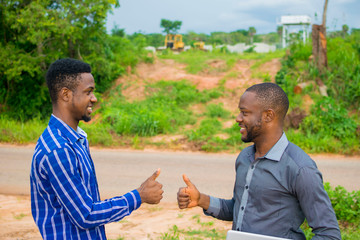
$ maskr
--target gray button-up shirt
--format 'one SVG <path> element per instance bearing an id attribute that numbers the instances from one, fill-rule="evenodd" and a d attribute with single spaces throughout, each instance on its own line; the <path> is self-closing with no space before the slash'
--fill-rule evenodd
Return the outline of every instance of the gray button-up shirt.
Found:
<path id="1" fill-rule="evenodd" d="M 280 139 L 264 157 L 255 160 L 255 145 L 248 147 L 241 152 L 236 161 L 236 179 L 233 198 L 228 200 L 217 198 L 210 196 L 210 205 L 206 213 L 219 219 L 233 221 L 233 230 L 255 233 L 292 239 L 306 240 L 305 236 L 299 227 L 306 218 L 315 235 L 313 239 L 342 239 L 335 214 L 328 196 L 323 186 L 322 176 L 313 160 L 301 149 L 288 141 L 284 132 Z"/>

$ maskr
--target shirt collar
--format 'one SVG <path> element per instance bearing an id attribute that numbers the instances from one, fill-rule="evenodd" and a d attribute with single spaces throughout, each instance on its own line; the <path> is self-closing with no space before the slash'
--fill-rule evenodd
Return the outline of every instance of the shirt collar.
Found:
<path id="1" fill-rule="evenodd" d="M 80 136 L 80 138 L 87 138 L 87 133 L 82 129 L 78 126 L 76 131 Z"/>
<path id="2" fill-rule="evenodd" d="M 266 153 L 262 159 L 267 159 L 275 161 L 280 161 L 281 158 L 285 150 L 289 143 L 289 142 L 284 132 L 281 137 L 271 149 Z M 254 159 L 254 157 L 256 149 L 255 150 L 255 145 L 250 146 L 252 147 L 251 152 L 250 150 L 249 155 L 250 159 Z"/>
<path id="3" fill-rule="evenodd" d="M 289 143 L 289 142 L 284 132 L 281 137 L 273 147 L 265 154 L 264 158 L 265 158 L 276 161 L 280 161 L 281 158 L 285 150 Z"/>
<path id="4" fill-rule="evenodd" d="M 81 128 L 78 127 L 78 132 L 73 129 L 59 118 L 52 114 L 49 123 L 49 125 L 59 129 L 63 136 L 69 139 L 70 141 L 70 142 L 74 143 L 80 139 L 82 138 L 86 138 L 87 135 L 86 134 Z"/>

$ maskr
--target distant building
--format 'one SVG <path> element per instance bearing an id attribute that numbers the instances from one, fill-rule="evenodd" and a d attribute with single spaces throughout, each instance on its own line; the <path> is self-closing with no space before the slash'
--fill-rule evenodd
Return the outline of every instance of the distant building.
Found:
<path id="1" fill-rule="evenodd" d="M 304 43 L 306 42 L 309 37 L 309 27 L 311 24 L 311 19 L 309 16 L 305 15 L 289 15 L 287 16 L 281 16 L 280 22 L 278 22 L 282 27 L 282 47 L 284 48 L 288 45 L 289 39 L 289 28 L 293 26 L 301 26 L 303 27 L 303 31 L 302 38 Z"/>

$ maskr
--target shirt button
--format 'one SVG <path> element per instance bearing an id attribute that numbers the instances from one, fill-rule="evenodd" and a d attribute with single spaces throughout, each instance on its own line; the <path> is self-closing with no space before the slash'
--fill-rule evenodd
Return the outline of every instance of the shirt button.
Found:
<path id="1" fill-rule="evenodd" d="M 242 205 L 241 210 L 244 210 L 244 207 Z"/>
<path id="2" fill-rule="evenodd" d="M 248 189 L 249 188 L 246 184 L 245 188 Z"/>

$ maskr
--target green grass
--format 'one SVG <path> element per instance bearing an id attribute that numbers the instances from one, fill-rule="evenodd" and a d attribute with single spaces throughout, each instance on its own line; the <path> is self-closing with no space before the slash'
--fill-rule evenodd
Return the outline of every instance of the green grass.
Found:
<path id="1" fill-rule="evenodd" d="M 27 121 L 17 121 L 10 118 L 5 115 L 0 115 L 0 142 L 17 143 L 23 144 L 28 143 L 32 143 L 36 142 L 39 137 L 47 126 L 47 122 L 39 119 L 35 119 Z"/>
<path id="2" fill-rule="evenodd" d="M 213 104 L 208 104 L 206 107 L 206 111 L 205 115 L 208 117 L 213 118 L 227 118 L 230 116 L 230 112 L 225 109 L 224 110 L 223 103 L 218 103 L 220 104 L 211 103 Z"/>
<path id="3" fill-rule="evenodd" d="M 19 220 L 20 220 L 27 216 L 26 214 L 22 213 L 21 213 L 17 215 L 14 215 L 14 219 Z"/>
<path id="4" fill-rule="evenodd" d="M 114 100 L 110 100 L 108 105 L 104 106 L 101 110 L 102 120 L 101 122 L 109 125 L 111 130 L 118 135 L 145 136 L 152 136 L 160 134 L 174 133 L 182 126 L 189 124 L 194 124 L 196 120 L 191 111 L 188 110 L 189 106 L 196 103 L 206 103 L 212 99 L 220 97 L 222 93 L 216 90 L 208 90 L 200 91 L 187 81 L 183 80 L 178 82 L 168 81 L 161 81 L 154 84 L 150 84 L 146 86 L 146 91 L 147 99 L 140 101 L 129 102 L 121 96 Z"/>
<path id="5" fill-rule="evenodd" d="M 179 54 L 175 54 L 168 52 L 164 55 L 159 55 L 159 58 L 168 59 L 174 59 L 174 60 L 187 65 L 186 68 L 187 72 L 194 74 L 201 72 L 215 72 L 213 71 L 224 72 L 230 70 L 236 63 L 238 61 L 242 59 L 251 60 L 256 60 L 256 64 L 252 65 L 252 69 L 256 69 L 261 65 L 275 58 L 282 58 L 285 54 L 285 50 L 278 50 L 274 52 L 266 53 L 244 53 L 242 54 L 221 52 L 220 50 L 216 50 L 211 52 L 197 51 L 193 51 L 189 50 L 191 51 L 186 51 Z M 216 60 L 220 60 L 226 63 L 217 68 L 211 67 L 211 63 Z"/>
<path id="6" fill-rule="evenodd" d="M 205 222 L 201 221 L 200 217 L 199 215 L 195 215 L 189 220 L 194 222 L 192 227 L 186 228 L 188 229 L 183 229 L 177 226 L 178 225 L 173 225 L 169 230 L 168 232 L 162 233 L 160 238 L 158 239 L 167 240 L 191 239 L 211 239 L 215 240 L 220 239 L 225 239 L 227 231 L 218 229 L 214 226 L 214 222 L 213 221 Z"/>
<path id="7" fill-rule="evenodd" d="M 239 129 L 236 124 L 226 130 L 222 123 L 235 119 L 219 100 L 214 103 L 214 99 L 238 95 L 234 89 L 225 89 L 226 81 L 240 77 L 239 73 L 230 68 L 240 59 L 255 60 L 250 71 L 267 82 L 271 77 L 257 68 L 269 60 L 283 56 L 285 51 L 277 51 L 266 54 L 251 53 L 241 54 L 232 54 L 219 51 L 213 52 L 191 51 L 178 54 L 169 53 L 158 57 L 163 58 L 170 58 L 186 64 L 190 68 L 190 72 L 209 71 L 213 70 L 209 64 L 214 61 L 221 60 L 225 65 L 215 71 L 228 71 L 215 89 L 199 91 L 190 81 L 160 81 L 156 83 L 145 82 L 145 95 L 143 100 L 128 101 L 121 92 L 136 83 L 126 82 L 111 89 L 104 95 L 97 94 L 99 108 L 93 113 L 97 115 L 94 122 L 79 124 L 88 134 L 91 145 L 129 147 L 142 150 L 145 146 L 167 149 L 184 143 L 184 139 L 170 143 L 165 141 L 154 143 L 150 137 L 158 135 L 186 135 L 185 144 L 195 150 L 210 152 L 226 151 L 231 152 L 237 152 L 249 144 L 242 143 Z M 310 53 L 308 45 L 299 45 L 291 48 L 291 54 L 283 59 L 283 66 L 276 76 L 276 82 L 282 86 L 288 94 L 290 102 L 290 112 L 303 105 L 303 95 L 309 95 L 315 103 L 310 113 L 303 120 L 299 129 L 287 129 L 286 132 L 289 139 L 309 153 L 327 153 L 360 154 L 360 116 L 356 101 L 358 95 L 353 93 L 356 89 L 360 68 L 350 69 L 351 61 L 358 62 L 354 60 L 356 44 L 347 42 L 341 48 L 348 71 L 334 69 L 322 75 L 307 62 Z M 18 122 L 3 114 L 0 118 L 0 141 L 14 143 L 35 143 L 48 123 L 39 119 L 23 122 Z M 329 77 L 339 84 L 339 77 L 345 74 L 345 82 L 348 86 L 350 92 L 344 91 L 344 98 L 332 97 L 324 98 L 318 94 L 316 87 L 309 86 L 300 94 L 294 94 L 293 89 L 298 80 L 306 81 L 321 77 Z M 329 53 L 329 64 L 340 64 L 341 56 L 335 56 Z M 335 43 L 330 41 L 330 48 L 346 40 L 336 39 Z M 198 112 L 192 112 L 193 105 L 200 106 Z M 333 96 L 335 92 L 329 88 L 329 95 Z M 349 106 L 353 101 L 354 105 Z"/>

